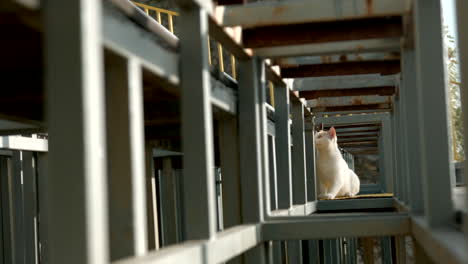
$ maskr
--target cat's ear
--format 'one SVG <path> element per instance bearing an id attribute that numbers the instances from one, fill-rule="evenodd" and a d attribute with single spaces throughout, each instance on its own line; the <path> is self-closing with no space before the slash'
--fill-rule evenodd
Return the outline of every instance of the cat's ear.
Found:
<path id="1" fill-rule="evenodd" d="M 330 138 L 336 138 L 336 131 L 334 127 L 332 127 L 330 128 L 328 133 L 329 133 Z"/>

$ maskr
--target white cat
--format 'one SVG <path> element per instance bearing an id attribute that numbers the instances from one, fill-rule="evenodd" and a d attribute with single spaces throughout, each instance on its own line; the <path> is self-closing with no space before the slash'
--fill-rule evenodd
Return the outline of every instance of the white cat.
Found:
<path id="1" fill-rule="evenodd" d="M 337 138 L 336 131 L 333 126 L 329 131 L 320 131 L 315 136 L 315 144 L 318 152 L 318 156 L 316 164 L 319 188 L 319 198 L 329 199 L 333 199 L 337 196 L 353 197 L 359 192 L 360 186 L 360 181 L 358 177 L 348 166 L 342 156 L 337 144 Z"/>

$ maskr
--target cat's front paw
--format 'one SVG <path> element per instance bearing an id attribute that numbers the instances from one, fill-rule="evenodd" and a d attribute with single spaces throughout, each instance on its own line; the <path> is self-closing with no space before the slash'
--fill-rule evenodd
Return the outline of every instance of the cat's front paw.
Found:
<path id="1" fill-rule="evenodd" d="M 320 194 L 319 197 L 321 199 L 334 199 L 334 196 L 331 194 Z"/>

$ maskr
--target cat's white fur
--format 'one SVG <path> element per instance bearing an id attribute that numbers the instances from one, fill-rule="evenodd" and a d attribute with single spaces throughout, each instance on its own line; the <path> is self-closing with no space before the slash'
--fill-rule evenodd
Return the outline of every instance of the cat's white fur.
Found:
<path id="1" fill-rule="evenodd" d="M 353 197 L 359 192 L 360 186 L 360 181 L 358 177 L 348 166 L 346 162 L 343 158 L 337 144 L 336 130 L 332 127 L 329 131 L 321 131 L 315 134 L 315 144 L 318 152 L 318 156 L 316 164 L 318 180 L 319 180 L 319 198 L 329 199 L 333 199 L 338 196 Z"/>

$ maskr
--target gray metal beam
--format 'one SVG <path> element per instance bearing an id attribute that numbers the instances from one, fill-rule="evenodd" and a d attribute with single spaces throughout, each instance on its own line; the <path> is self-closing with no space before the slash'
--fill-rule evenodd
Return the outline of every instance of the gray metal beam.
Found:
<path id="1" fill-rule="evenodd" d="M 47 183 L 48 221 L 47 237 L 49 246 L 47 252 L 50 263 L 108 263 L 108 240 L 106 186 L 107 177 L 106 168 L 107 161 L 106 154 L 104 115 L 104 89 L 102 72 L 103 66 L 101 19 L 101 1 L 83 0 L 68 2 L 57 0 L 46 1 L 44 8 L 44 21 L 48 34 L 45 35 L 45 63 L 47 67 L 45 78 L 46 86 L 48 131 L 50 136 L 48 161 L 49 167 Z M 70 10 L 65 17 L 60 10 Z"/>
<path id="2" fill-rule="evenodd" d="M 464 235 L 459 230 L 446 226 L 448 227 L 434 229 L 430 227 L 423 217 L 413 217 L 411 221 L 411 226 L 412 234 L 416 241 L 422 248 L 427 255 L 431 258 L 434 263 L 465 263 L 468 258 L 468 254 L 466 250 L 466 241 Z"/>
<path id="3" fill-rule="evenodd" d="M 361 213 L 351 214 L 342 214 L 316 215 L 292 218 L 288 217 L 287 219 L 270 221 L 263 224 L 262 228 L 263 240 L 272 240 L 317 239 L 343 237 L 354 237 L 377 236 L 387 235 L 408 234 L 410 231 L 410 223 L 409 216 L 405 213 Z"/>
<path id="4" fill-rule="evenodd" d="M 315 126 L 313 125 L 315 121 L 312 119 L 310 122 L 311 126 L 306 126 L 305 133 L 305 140 L 306 158 L 307 188 L 307 201 L 315 201 L 317 197 L 316 186 L 316 179 L 315 150 L 315 133 L 313 127 Z"/>
<path id="5" fill-rule="evenodd" d="M 159 227 L 158 205 L 157 201 L 158 193 L 156 186 L 156 175 L 154 163 L 153 152 L 153 148 L 150 143 L 147 142 L 145 145 L 145 163 L 146 185 L 146 190 L 147 222 L 148 226 L 147 235 L 148 251 L 159 249 Z"/>
<path id="6" fill-rule="evenodd" d="M 320 107 L 341 106 L 367 105 L 372 104 L 388 104 L 392 103 L 392 98 L 389 96 L 382 96 L 370 95 L 368 96 L 354 96 L 332 97 L 324 97 L 316 99 L 308 100 L 306 106 L 309 107 Z"/>
<path id="7" fill-rule="evenodd" d="M 105 8 L 103 10 L 103 14 L 101 18 L 103 30 L 103 39 L 105 47 L 123 56 L 127 56 L 137 57 L 146 68 L 164 80 L 175 85 L 179 84 L 178 54 L 170 50 L 165 48 L 152 37 L 144 28 L 140 27 L 134 23 L 118 10 L 108 1 L 104 1 Z"/>
<path id="8" fill-rule="evenodd" d="M 2 259 L 3 263 L 14 263 L 15 248 L 13 244 L 13 230 L 12 225 L 14 225 L 14 221 L 12 221 L 13 207 L 12 203 L 11 180 L 12 180 L 11 173 L 11 158 L 2 155 L 0 158 L 0 187 L 2 219 L 2 231 L 1 236 L 3 252 Z"/>
<path id="9" fill-rule="evenodd" d="M 161 222 L 160 226 L 161 226 L 162 246 L 164 247 L 175 244 L 179 242 L 180 232 L 181 227 L 178 224 L 178 218 L 181 212 L 177 210 L 177 184 L 176 175 L 172 165 L 171 157 L 164 157 L 162 160 L 162 169 L 160 175 L 159 183 L 160 191 L 160 201 L 161 209 L 160 207 Z"/>
<path id="10" fill-rule="evenodd" d="M 263 97 L 260 90 L 263 88 L 262 81 L 265 78 L 264 65 L 259 58 L 240 62 L 239 73 L 239 136 L 240 166 L 242 201 L 242 223 L 255 223 L 263 221 L 264 217 L 264 203 L 263 186 L 267 171 L 266 157 L 264 157 L 266 145 L 265 140 L 266 135 L 266 113 L 259 108 L 264 108 Z M 260 244 L 253 249 L 246 253 L 246 261 L 253 263 L 265 263 L 267 260 L 267 249 L 265 244 Z M 260 117 L 261 113 L 265 114 L 264 118 Z"/>
<path id="11" fill-rule="evenodd" d="M 364 209 L 387 208 L 394 208 L 394 202 L 393 198 L 370 198 L 368 199 L 360 199 L 350 200 L 352 199 L 344 200 L 322 200 L 318 201 L 317 206 L 317 211 L 330 211 L 347 210 Z"/>
<path id="12" fill-rule="evenodd" d="M 418 95 L 418 90 L 416 81 L 416 77 L 414 73 L 416 69 L 415 64 L 415 54 L 413 50 L 404 49 L 402 59 L 402 78 L 403 86 L 401 90 L 402 96 L 406 97 L 404 104 L 406 105 L 405 117 L 405 123 L 404 127 L 406 130 L 403 136 L 407 138 L 407 143 L 406 148 L 408 160 L 408 175 L 410 175 L 408 184 L 410 188 L 409 199 L 409 204 L 412 214 L 418 215 L 422 214 L 424 209 L 423 200 L 422 175 L 422 171 L 419 152 L 421 148 L 421 143 L 418 139 L 422 128 L 419 117 L 421 109 L 421 99 Z"/>
<path id="13" fill-rule="evenodd" d="M 222 196 L 224 228 L 229 228 L 238 225 L 242 223 L 241 185 L 240 179 L 239 148 L 238 122 L 236 118 L 227 118 L 229 119 L 224 119 L 219 122 L 219 137 L 220 155 L 220 162 L 223 186 L 222 184 Z M 228 264 L 241 263 L 241 258 L 237 258 L 230 261 Z"/>
<path id="14" fill-rule="evenodd" d="M 346 2 L 332 2 L 324 0 L 317 0 L 309 1 L 305 0 L 295 1 L 289 0 L 280 2 L 258 2 L 242 5 L 220 6 L 215 9 L 216 18 L 225 26 L 232 26 L 253 27 L 269 25 L 276 25 L 302 23 L 308 22 L 331 21 L 369 17 L 396 15 L 405 13 L 406 10 L 405 1 L 401 0 L 396 1 L 382 0 L 375 1 L 372 5 L 363 0 L 350 3 Z"/>
<path id="15" fill-rule="evenodd" d="M 431 227 L 447 224 L 452 221 L 453 206 L 451 196 L 451 191 L 454 169 L 452 165 L 451 140 L 451 135 L 448 131 L 449 127 L 448 88 L 446 87 L 442 35 L 442 27 L 440 1 L 436 0 L 416 0 L 414 16 L 415 22 L 415 39 L 417 83 L 420 97 L 423 103 L 421 112 L 422 128 L 420 137 L 422 145 L 420 161 L 422 162 L 424 197 L 427 219 Z"/>
<path id="16" fill-rule="evenodd" d="M 19 150 L 39 152 L 48 152 L 48 140 L 44 139 L 36 138 L 32 137 L 14 136 L 0 136 L 0 149 Z"/>
<path id="17" fill-rule="evenodd" d="M 22 153 L 23 186 L 24 218 L 24 230 L 25 252 L 25 263 L 39 263 L 38 254 L 37 231 L 37 191 L 36 187 L 37 185 L 36 165 L 37 163 L 32 152 L 24 151 Z"/>
<path id="18" fill-rule="evenodd" d="M 396 51 L 400 51 L 400 40 L 397 38 L 391 38 L 387 39 L 380 39 L 360 40 L 348 41 L 330 42 L 325 45 L 322 43 L 314 44 L 296 45 L 276 47 L 258 48 L 254 50 L 254 54 L 258 56 L 274 58 L 284 57 L 305 56 L 316 56 L 343 53 L 379 52 Z"/>
<path id="19" fill-rule="evenodd" d="M 212 124 L 211 93 L 209 76 L 208 51 L 206 43 L 208 30 L 207 12 L 198 7 L 191 8 L 182 9 L 179 20 L 180 34 L 181 75 L 182 133 L 184 158 L 183 163 L 184 172 L 183 176 L 184 218 L 184 239 L 190 240 L 195 239 L 206 239 L 212 237 L 216 231 L 214 171 Z"/>
<path id="20" fill-rule="evenodd" d="M 389 119 L 385 119 L 382 123 L 382 133 L 381 135 L 383 140 L 382 141 L 383 145 L 380 147 L 383 148 L 384 166 L 382 171 L 384 175 L 385 182 L 381 184 L 383 185 L 386 192 L 394 192 L 396 187 L 394 181 L 394 175 L 395 171 L 393 159 L 394 148 L 392 138 L 392 124 Z"/>
<path id="21" fill-rule="evenodd" d="M 383 113 L 380 113 L 376 114 L 369 114 L 359 115 L 331 117 L 322 117 L 316 118 L 315 123 L 318 124 L 331 125 L 354 124 L 365 124 L 380 123 L 381 121 L 389 118 L 389 114 Z"/>
<path id="22" fill-rule="evenodd" d="M 278 209 L 287 209 L 291 207 L 292 203 L 292 189 L 291 166 L 291 153 L 290 149 L 291 143 L 290 135 L 289 114 L 290 109 L 289 102 L 290 104 L 289 95 L 289 90 L 286 86 L 275 85 L 274 89 L 275 113 L 275 129 L 276 135 L 275 137 L 277 174 L 278 192 Z"/>
<path id="23" fill-rule="evenodd" d="M 345 54 L 335 54 L 324 56 L 305 56 L 285 58 L 280 58 L 274 61 L 274 64 L 283 67 L 294 67 L 302 65 L 318 64 L 327 63 L 351 62 L 360 61 L 373 61 L 392 60 L 400 58 L 399 53 L 395 52 L 389 53 L 381 52 L 377 53 L 367 53 Z"/>
<path id="24" fill-rule="evenodd" d="M 300 78 L 294 79 L 293 89 L 300 91 L 325 90 L 344 89 L 362 88 L 371 87 L 379 87 L 394 86 L 396 79 L 395 75 L 385 75 L 383 76 L 379 74 L 362 74 L 364 75 L 335 76 Z"/>
<path id="25" fill-rule="evenodd" d="M 307 196 L 307 177 L 305 149 L 305 140 L 304 113 L 304 109 L 302 103 L 298 100 L 294 100 L 291 102 L 292 106 L 292 140 L 294 143 L 292 149 L 292 163 L 293 173 L 292 177 L 293 197 L 293 204 L 304 204 L 308 201 Z"/>
<path id="26" fill-rule="evenodd" d="M 142 78 L 141 65 L 134 59 L 128 59 L 106 52 L 105 66 L 107 137 L 108 141 L 109 197 L 110 248 L 111 260 L 115 260 L 124 257 L 144 254 L 147 250 L 146 193 L 144 163 L 143 104 Z"/>

